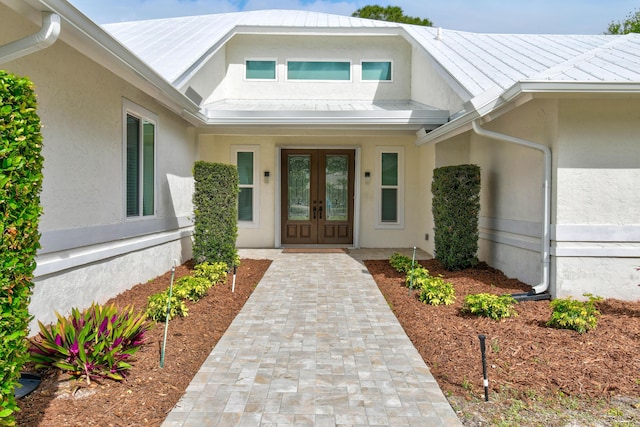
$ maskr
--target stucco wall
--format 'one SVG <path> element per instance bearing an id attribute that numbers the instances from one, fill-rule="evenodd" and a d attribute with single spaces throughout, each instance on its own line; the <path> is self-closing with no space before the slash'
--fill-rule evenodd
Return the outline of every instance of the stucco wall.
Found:
<path id="1" fill-rule="evenodd" d="M 600 296 L 640 300 L 640 273 L 635 270 L 640 264 L 640 197 L 640 101 L 625 97 L 594 99 L 563 99 L 559 105 L 559 118 L 558 147 L 556 151 L 557 171 L 556 183 L 557 191 L 554 259 L 556 274 L 554 288 L 558 295 L 580 295 L 586 291 Z"/>
<path id="2" fill-rule="evenodd" d="M 376 100 L 410 99 L 411 52 L 409 45 L 401 37 L 376 37 L 373 44 L 371 38 L 336 36 L 272 36 L 236 35 L 226 44 L 226 73 L 223 84 L 226 91 L 217 91 L 207 100 L 210 102 L 224 98 L 239 99 L 291 100 L 302 99 L 329 100 L 333 99 Z M 351 61 L 352 65 L 351 81 L 325 82 L 299 81 L 286 81 L 286 64 L 288 60 L 306 60 Z M 245 81 L 244 65 L 246 59 L 277 59 L 277 82 Z M 360 81 L 360 64 L 361 60 L 393 60 L 392 72 L 393 82 Z"/>
<path id="3" fill-rule="evenodd" d="M 191 169 L 197 154 L 194 132 L 186 122 L 154 101 L 147 95 L 82 55 L 59 39 L 54 45 L 40 52 L 3 64 L 3 68 L 13 73 L 29 76 L 34 83 L 38 97 L 38 110 L 43 126 L 44 179 L 41 200 L 44 211 L 40 224 L 42 249 L 38 253 L 34 293 L 31 308 L 36 318 L 45 321 L 53 320 L 53 309 L 66 313 L 72 306 L 87 307 L 92 296 L 100 301 L 170 269 L 172 259 L 185 260 L 184 256 L 190 256 L 190 224 L 186 214 L 191 210 L 191 194 L 183 190 L 191 188 Z M 134 221 L 126 220 L 124 190 L 123 102 L 125 98 L 157 115 L 156 166 L 156 217 Z M 35 32 L 40 28 L 0 5 L 0 45 Z"/>
<path id="4" fill-rule="evenodd" d="M 260 145 L 260 181 L 259 185 L 260 199 L 260 211 L 259 228 L 239 228 L 238 247 L 273 247 L 276 240 L 276 209 L 279 171 L 277 165 L 278 148 L 308 148 L 339 147 L 359 149 L 360 159 L 356 166 L 357 181 L 355 191 L 359 195 L 360 207 L 359 243 L 361 247 L 403 247 L 420 246 L 424 241 L 424 232 L 416 233 L 416 230 L 425 230 L 425 224 L 421 214 L 420 205 L 425 201 L 422 195 L 424 186 L 420 162 L 420 149 L 413 144 L 415 138 L 411 136 L 383 136 L 379 135 L 353 136 L 316 135 L 282 136 L 226 136 L 200 135 L 200 156 L 203 161 L 230 163 L 233 146 L 252 145 Z M 404 172 L 405 188 L 404 228 L 399 229 L 381 229 L 376 227 L 375 205 L 376 179 L 376 150 L 377 146 L 404 146 L 405 166 Z M 267 170 L 272 173 L 267 184 L 264 180 L 262 173 Z M 371 179 L 367 183 L 363 176 L 366 171 L 371 172 Z"/>
<path id="5" fill-rule="evenodd" d="M 450 111 L 453 114 L 462 110 L 467 99 L 461 99 L 463 98 L 450 87 L 453 82 L 449 82 L 442 76 L 446 73 L 439 74 L 433 63 L 421 48 L 414 47 L 412 50 L 412 66 L 411 99 L 438 108 Z"/>

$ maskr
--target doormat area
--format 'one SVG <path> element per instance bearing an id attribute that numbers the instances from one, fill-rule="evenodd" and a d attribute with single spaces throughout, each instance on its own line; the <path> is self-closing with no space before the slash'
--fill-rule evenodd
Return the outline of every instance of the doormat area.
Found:
<path id="1" fill-rule="evenodd" d="M 281 253 L 288 253 L 303 254 L 307 253 L 311 254 L 322 253 L 348 253 L 348 249 L 338 248 L 285 248 Z"/>

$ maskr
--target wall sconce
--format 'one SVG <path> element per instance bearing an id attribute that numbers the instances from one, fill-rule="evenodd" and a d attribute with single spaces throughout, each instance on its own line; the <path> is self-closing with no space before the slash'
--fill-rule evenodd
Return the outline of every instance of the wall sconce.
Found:
<path id="1" fill-rule="evenodd" d="M 365 171 L 364 175 L 365 179 L 365 183 L 368 184 L 370 183 L 371 175 L 372 174 L 368 171 Z"/>
<path id="2" fill-rule="evenodd" d="M 264 179 L 265 183 L 268 183 L 269 182 L 270 172 L 268 171 L 264 171 Z"/>

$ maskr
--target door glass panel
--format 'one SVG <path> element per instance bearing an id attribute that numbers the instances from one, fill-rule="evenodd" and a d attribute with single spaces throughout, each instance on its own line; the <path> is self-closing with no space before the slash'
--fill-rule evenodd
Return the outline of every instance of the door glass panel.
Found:
<path id="1" fill-rule="evenodd" d="M 310 173 L 311 159 L 310 155 L 290 155 L 288 158 L 288 210 L 287 214 L 289 220 L 307 221 L 310 220 Z"/>
<path id="2" fill-rule="evenodd" d="M 348 155 L 326 155 L 326 182 L 325 189 L 326 211 L 326 220 L 331 221 L 348 221 Z"/>

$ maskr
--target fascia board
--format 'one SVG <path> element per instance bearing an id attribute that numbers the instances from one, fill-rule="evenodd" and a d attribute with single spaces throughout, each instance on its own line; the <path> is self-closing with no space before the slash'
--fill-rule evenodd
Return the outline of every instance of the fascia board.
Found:
<path id="1" fill-rule="evenodd" d="M 61 32 L 60 39 L 115 74 L 133 84 L 173 111 L 179 114 L 186 110 L 194 113 L 198 113 L 198 106 L 178 90 L 129 50 L 121 44 L 99 26 L 65 1 L 59 0 L 33 0 L 42 8 L 60 15 L 66 25 Z"/>

